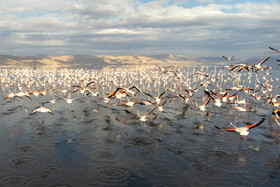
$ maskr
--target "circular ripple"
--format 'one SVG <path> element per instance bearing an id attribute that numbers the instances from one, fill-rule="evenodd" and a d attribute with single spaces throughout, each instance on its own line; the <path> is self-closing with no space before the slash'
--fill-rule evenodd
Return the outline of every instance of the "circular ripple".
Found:
<path id="1" fill-rule="evenodd" d="M 153 175 L 161 177 L 163 176 L 166 177 L 170 176 L 170 177 L 174 175 L 175 168 L 173 167 L 171 163 L 169 163 L 165 160 L 156 160 L 153 162 L 148 163 L 146 168 L 145 170 L 148 175 Z"/>
<path id="2" fill-rule="evenodd" d="M 152 158 L 153 155 L 155 155 L 155 150 L 154 152 L 153 148 L 150 148 L 150 149 L 146 147 L 145 148 L 136 150 L 135 153 L 136 156 L 142 158 Z"/>
<path id="3" fill-rule="evenodd" d="M 128 179 L 130 175 L 129 174 L 126 170 L 123 169 L 118 167 L 107 167 L 99 170 L 98 177 L 101 181 L 105 182 L 114 183 L 122 182 Z"/>
<path id="4" fill-rule="evenodd" d="M 29 145 L 19 145 L 21 146 L 17 146 L 16 149 L 18 152 L 26 152 L 33 151 L 34 150 L 33 146 Z"/>
<path id="5" fill-rule="evenodd" d="M 115 160 L 117 157 L 117 155 L 116 155 L 111 152 L 106 151 L 102 151 L 102 152 L 97 153 L 95 158 L 100 161 L 108 161 Z"/>
<path id="6" fill-rule="evenodd" d="M 1 186 L 6 187 L 11 187 L 16 186 L 14 187 L 19 186 L 23 186 L 26 181 L 25 176 L 17 175 L 14 175 L 6 177 L 1 180 Z"/>
<path id="7" fill-rule="evenodd" d="M 134 154 L 139 158 L 144 159 L 145 159 L 145 161 L 157 158 L 161 158 L 166 157 L 167 154 L 168 156 L 168 151 L 166 149 L 159 147 L 150 146 L 146 146 L 144 147 L 143 147 L 136 149 Z"/>
<path id="8" fill-rule="evenodd" d="M 197 164 L 193 164 L 192 166 L 195 171 L 200 175 L 205 176 L 209 176 L 214 174 L 214 170 L 210 167 L 202 164 L 196 163 Z"/>
<path id="9" fill-rule="evenodd" d="M 21 167 L 19 166 L 28 166 L 32 165 L 35 161 L 34 158 L 30 157 L 22 157 L 14 159 L 11 161 L 13 165 Z"/>
<path id="10" fill-rule="evenodd" d="M 63 168 L 59 166 L 48 166 L 46 169 L 47 173 L 52 174 L 57 173 L 63 171 Z"/>

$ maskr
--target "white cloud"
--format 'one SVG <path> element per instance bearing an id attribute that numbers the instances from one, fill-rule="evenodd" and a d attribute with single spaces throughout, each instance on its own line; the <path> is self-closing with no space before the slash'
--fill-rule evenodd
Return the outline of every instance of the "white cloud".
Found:
<path id="1" fill-rule="evenodd" d="M 249 2 L 242 4 L 241 3 L 236 5 L 235 8 L 239 9 L 240 11 L 241 12 L 246 13 L 257 16 L 259 18 L 267 18 L 272 19 L 280 16 L 280 3 L 275 1 L 274 2 L 267 4 L 269 3 L 253 3 Z"/>
<path id="2" fill-rule="evenodd" d="M 134 51 L 150 54 L 159 52 L 164 53 L 184 53 L 184 55 L 194 55 L 205 56 L 211 54 L 211 56 L 218 56 L 227 50 L 238 52 L 242 55 L 254 56 L 254 54 L 240 53 L 239 45 L 249 48 L 262 48 L 269 45 L 280 45 L 275 38 L 279 37 L 280 5 L 276 0 L 269 3 L 254 3 L 250 2 L 233 4 L 222 1 L 200 0 L 200 6 L 187 7 L 182 5 L 182 0 L 175 1 L 159 0 L 146 3 L 136 2 L 132 0 L 62 0 L 58 1 L 54 0 L 43 1 L 35 0 L 2 0 L 0 4 L 0 36 L 3 40 L 0 49 L 0 53 L 7 51 L 12 54 L 17 53 L 32 55 L 50 53 L 73 53 L 74 51 L 92 54 L 100 52 L 125 55 Z M 200 52 L 194 53 L 195 49 Z M 54 50 L 56 46 L 60 47 Z"/>

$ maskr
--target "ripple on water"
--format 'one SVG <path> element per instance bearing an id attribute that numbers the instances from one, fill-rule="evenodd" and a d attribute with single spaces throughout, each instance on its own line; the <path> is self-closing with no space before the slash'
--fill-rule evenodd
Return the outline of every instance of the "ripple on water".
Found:
<path id="1" fill-rule="evenodd" d="M 34 158 L 30 157 L 18 157 L 20 158 L 16 158 L 12 160 L 11 161 L 12 165 L 19 167 L 29 166 L 34 164 L 36 160 Z"/>
<path id="2" fill-rule="evenodd" d="M 46 170 L 46 173 L 51 174 L 53 174 L 58 173 L 63 171 L 63 168 L 60 166 L 53 165 L 51 166 L 47 166 L 45 170 Z"/>
<path id="3" fill-rule="evenodd" d="M 22 186 L 24 185 L 26 181 L 26 177 L 22 175 L 11 175 L 9 176 L 8 176 L 4 178 L 1 179 L 1 187 L 13 187 Z"/>
<path id="4" fill-rule="evenodd" d="M 201 163 L 196 163 L 192 165 L 192 167 L 197 174 L 201 176 L 206 177 L 213 175 L 215 175 L 215 170 L 212 168 L 206 165 L 200 164 Z"/>
<path id="5" fill-rule="evenodd" d="M 159 147 L 151 146 L 146 146 L 142 147 L 143 146 L 139 147 L 136 147 L 135 151 L 134 152 L 135 156 L 136 156 L 141 159 L 146 161 L 151 160 L 158 158 L 164 157 L 169 154 L 168 153 L 167 150 Z"/>
<path id="6" fill-rule="evenodd" d="M 167 160 L 161 159 L 155 159 L 155 160 L 151 162 L 151 161 L 147 163 L 147 164 L 145 168 L 145 173 L 150 176 L 157 177 L 173 177 L 175 174 L 176 169 L 175 168 L 172 164 L 173 163 L 169 163 Z"/>
<path id="7" fill-rule="evenodd" d="M 95 160 L 102 161 L 112 161 L 118 158 L 118 155 L 114 154 L 113 152 L 107 151 L 104 150 L 104 151 L 96 153 L 95 158 L 97 159 Z"/>
<path id="8" fill-rule="evenodd" d="M 102 140 L 100 143 L 105 146 L 117 145 L 115 144 L 119 143 L 113 138 L 106 137 L 103 139 Z"/>
<path id="9" fill-rule="evenodd" d="M 31 145 L 19 145 L 21 146 L 17 146 L 16 149 L 18 152 L 25 152 L 23 153 L 28 152 L 35 150 L 33 149 L 35 148 Z"/>
<path id="10" fill-rule="evenodd" d="M 115 166 L 109 166 L 100 169 L 98 175 L 97 175 L 100 180 L 107 183 L 118 183 L 126 181 L 130 176 L 130 175 L 125 169 Z"/>

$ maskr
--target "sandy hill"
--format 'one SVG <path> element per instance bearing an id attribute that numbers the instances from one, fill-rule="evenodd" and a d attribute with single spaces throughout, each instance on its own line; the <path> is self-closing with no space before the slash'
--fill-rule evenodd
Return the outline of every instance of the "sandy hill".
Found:
<path id="1" fill-rule="evenodd" d="M 165 55 L 143 56 L 108 56 L 102 55 L 94 56 L 86 55 L 64 56 L 26 56 L 4 55 L 0 55 L 0 65 L 6 65 L 19 66 L 23 65 L 40 66 L 58 66 L 79 65 L 86 66 L 97 65 L 104 66 L 109 65 L 128 64 L 132 65 L 133 64 L 147 64 L 145 65 L 154 64 L 195 64 L 196 62 L 191 58 L 179 55 Z"/>
<path id="2" fill-rule="evenodd" d="M 85 55 L 63 56 L 26 56 L 4 55 L 0 55 L 0 65 L 23 66 L 51 66 L 55 67 L 68 66 L 80 66 L 84 67 L 91 66 L 123 65 L 138 65 L 142 64 L 149 65 L 155 65 L 153 64 L 164 65 L 170 64 L 179 65 L 186 65 L 209 64 L 213 64 L 228 65 L 237 63 L 241 63 L 256 64 L 265 57 L 258 57 L 247 59 L 235 59 L 232 61 L 227 61 L 221 57 L 207 57 L 193 58 L 181 55 L 171 55 L 163 54 L 161 55 L 157 55 L 145 56 L 141 55 L 137 56 L 109 56 L 101 55 L 95 56 Z M 268 66 L 272 64 L 276 64 L 276 59 L 280 59 L 279 55 L 277 56 L 272 56 L 266 63 Z"/>

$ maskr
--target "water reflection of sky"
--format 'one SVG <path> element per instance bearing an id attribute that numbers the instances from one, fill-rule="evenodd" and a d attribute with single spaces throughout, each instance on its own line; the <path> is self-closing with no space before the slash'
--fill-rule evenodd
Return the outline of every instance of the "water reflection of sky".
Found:
<path id="1" fill-rule="evenodd" d="M 1 151 L 0 162 L 1 173 L 0 177 L 2 186 L 21 185 L 31 186 L 42 185 L 68 185 L 72 186 L 81 185 L 153 185 L 189 186 L 198 185 L 277 185 L 280 179 L 279 174 L 280 163 L 279 156 L 279 137 L 280 131 L 272 113 L 276 108 L 266 102 L 265 97 L 258 100 L 251 98 L 244 92 L 238 92 L 238 100 L 247 99 L 247 104 L 242 106 L 248 108 L 251 112 L 243 112 L 228 108 L 235 105 L 223 103 L 221 107 L 217 107 L 212 100 L 206 107 L 206 111 L 201 111 L 193 106 L 202 104 L 206 98 L 203 90 L 223 91 L 227 88 L 235 86 L 252 87 L 254 91 L 261 88 L 260 84 L 269 85 L 275 88 L 279 85 L 279 69 L 274 69 L 257 73 L 233 72 L 217 67 L 179 67 L 175 77 L 173 72 L 163 73 L 159 72 L 157 67 L 144 68 L 132 66 L 98 69 L 38 69 L 34 71 L 26 69 L 27 73 L 19 69 L 2 69 L 1 78 L 1 98 L 11 92 L 48 90 L 45 96 L 37 96 L 31 95 L 32 101 L 26 97 L 7 99 L 1 103 L 0 138 Z M 170 98 L 163 107 L 163 111 L 156 110 L 151 114 L 147 116 L 148 121 L 140 122 L 139 118 L 126 114 L 125 109 L 135 114 L 144 114 L 156 107 L 136 104 L 132 107 L 124 107 L 119 104 L 128 101 L 145 101 L 149 99 L 143 92 L 149 93 L 153 96 L 157 96 L 166 91 L 163 96 L 171 97 L 178 94 L 187 95 L 185 89 L 197 88 L 201 82 L 208 82 L 212 84 L 207 86 L 201 86 L 187 104 L 179 97 Z M 80 90 L 68 95 L 61 90 L 75 90 L 74 85 L 84 85 L 92 80 L 96 81 L 88 88 L 94 92 L 98 92 L 99 96 L 88 95 L 84 99 L 75 101 L 69 104 L 62 100 L 57 100 L 55 104 L 47 103 L 43 105 L 50 109 L 54 114 L 43 113 L 29 114 L 35 109 L 41 106 L 43 102 L 62 97 L 81 98 L 85 96 Z M 264 123 L 250 131 L 247 142 L 254 149 L 250 149 L 239 134 L 218 130 L 215 126 L 231 128 L 230 123 L 241 126 L 257 122 L 263 118 L 267 118 Z M 113 99 L 106 102 L 98 97 L 108 97 L 108 93 L 113 91 L 119 86 L 128 87 L 133 85 L 137 86 L 142 92 L 119 100 Z M 198 75 L 192 75 L 197 71 L 212 75 L 211 79 Z M 280 93 L 278 88 L 266 94 L 274 96 Z M 237 91 L 228 90 L 230 95 Z M 47 89 L 51 85 L 53 89 Z"/>

